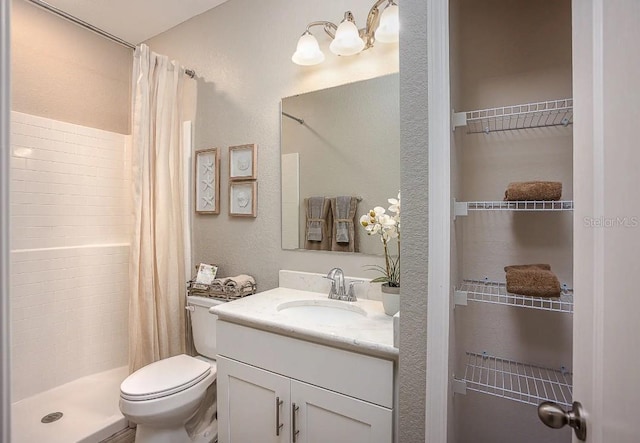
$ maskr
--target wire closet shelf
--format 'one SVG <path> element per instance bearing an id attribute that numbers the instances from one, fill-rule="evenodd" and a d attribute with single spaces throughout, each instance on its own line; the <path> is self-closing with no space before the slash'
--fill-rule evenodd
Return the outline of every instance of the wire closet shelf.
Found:
<path id="1" fill-rule="evenodd" d="M 477 280 L 464 280 L 460 286 L 457 292 L 461 293 L 466 296 L 466 300 L 476 302 L 495 304 L 526 308 L 565 313 L 573 313 L 573 289 L 563 289 L 561 296 L 556 298 L 534 297 L 520 295 L 507 292 L 505 283 L 481 281 Z"/>
<path id="2" fill-rule="evenodd" d="M 467 390 L 479 392 L 536 406 L 543 401 L 552 401 L 569 408 L 572 403 L 572 373 L 562 370 L 550 369 L 484 354 L 467 352 L 464 380 Z"/>
<path id="3" fill-rule="evenodd" d="M 573 201 L 474 201 L 472 202 L 466 202 L 468 210 L 473 211 L 570 211 L 574 209 Z"/>
<path id="4" fill-rule="evenodd" d="M 523 212 L 547 212 L 570 211 L 574 210 L 574 201 L 481 201 L 459 202 L 454 200 L 454 216 L 467 216 L 469 211 L 500 211 Z"/>
<path id="5" fill-rule="evenodd" d="M 454 126 L 467 126 L 467 133 L 471 134 L 480 133 L 488 134 L 494 132 L 558 126 L 567 126 L 573 124 L 573 99 L 564 99 L 508 106 L 478 110 L 464 112 L 454 115 Z"/>

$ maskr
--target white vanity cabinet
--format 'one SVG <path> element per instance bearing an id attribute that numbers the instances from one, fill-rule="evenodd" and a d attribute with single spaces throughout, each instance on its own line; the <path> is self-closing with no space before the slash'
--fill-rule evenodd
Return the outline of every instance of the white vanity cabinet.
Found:
<path id="1" fill-rule="evenodd" d="M 309 342 L 219 320 L 217 324 L 218 350 L 219 354 L 217 364 L 219 443 L 289 442 L 302 443 L 391 443 L 393 423 L 393 361 Z"/>
<path id="2" fill-rule="evenodd" d="M 217 362 L 218 415 L 219 425 L 218 436 L 219 442 L 256 442 L 273 443 L 288 442 L 290 433 L 289 418 L 286 407 L 289 402 L 290 381 L 288 378 L 219 356 Z M 276 431 L 276 423 L 282 426 Z"/>

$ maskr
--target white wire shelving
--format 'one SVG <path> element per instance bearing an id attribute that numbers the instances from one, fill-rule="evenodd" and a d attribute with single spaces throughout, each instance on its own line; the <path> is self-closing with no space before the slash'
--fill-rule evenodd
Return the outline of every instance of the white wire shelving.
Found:
<path id="1" fill-rule="evenodd" d="M 546 212 L 569 211 L 574 211 L 574 201 L 564 200 L 566 201 L 480 201 L 460 202 L 454 201 L 454 216 L 467 216 L 469 211 L 501 211 L 524 212 Z"/>
<path id="2" fill-rule="evenodd" d="M 456 380 L 456 392 L 464 394 L 466 390 L 474 391 L 533 405 L 537 405 L 544 401 L 552 401 L 569 408 L 572 402 L 572 373 L 563 369 L 557 370 L 519 362 L 488 355 L 467 352 L 464 378 Z"/>
<path id="3" fill-rule="evenodd" d="M 573 313 L 573 289 L 567 288 L 563 288 L 561 296 L 556 298 L 534 297 L 520 295 L 507 292 L 505 283 L 474 280 L 464 280 L 460 286 L 455 292 L 456 303 L 466 305 L 468 301 L 495 304 L 526 308 L 565 313 Z"/>
<path id="4" fill-rule="evenodd" d="M 573 123 L 573 99 L 564 99 L 516 105 L 455 113 L 453 117 L 453 127 L 467 126 L 467 133 L 471 134 L 478 133 L 488 133 L 525 129 L 558 126 L 567 126 Z"/>

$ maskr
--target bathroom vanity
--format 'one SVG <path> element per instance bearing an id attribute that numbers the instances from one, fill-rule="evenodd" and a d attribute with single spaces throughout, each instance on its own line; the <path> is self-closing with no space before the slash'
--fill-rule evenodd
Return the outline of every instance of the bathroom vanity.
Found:
<path id="1" fill-rule="evenodd" d="M 211 312 L 217 314 L 218 360 L 218 413 L 220 442 L 313 442 L 356 443 L 360 442 L 389 443 L 393 441 L 394 415 L 394 376 L 399 350 L 393 346 L 393 319 L 385 314 L 380 302 L 362 299 L 355 302 L 329 300 L 326 293 L 296 290 L 281 287 L 213 308 Z"/>

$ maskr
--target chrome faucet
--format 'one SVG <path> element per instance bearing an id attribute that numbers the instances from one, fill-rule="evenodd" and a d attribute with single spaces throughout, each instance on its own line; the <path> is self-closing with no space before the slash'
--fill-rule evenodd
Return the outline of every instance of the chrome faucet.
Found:
<path id="1" fill-rule="evenodd" d="M 345 286 L 344 271 L 340 268 L 332 268 L 325 278 L 331 280 L 331 288 L 328 297 L 329 299 L 333 299 L 352 302 L 357 301 L 357 297 L 355 295 L 354 285 L 362 282 L 356 281 L 350 281 L 349 286 L 348 293 Z"/>
<path id="2" fill-rule="evenodd" d="M 334 268 L 329 271 L 326 277 L 327 279 L 331 280 L 331 288 L 328 296 L 330 300 L 331 299 L 335 299 L 342 300 L 346 296 L 344 280 L 344 271 L 340 268 Z"/>

